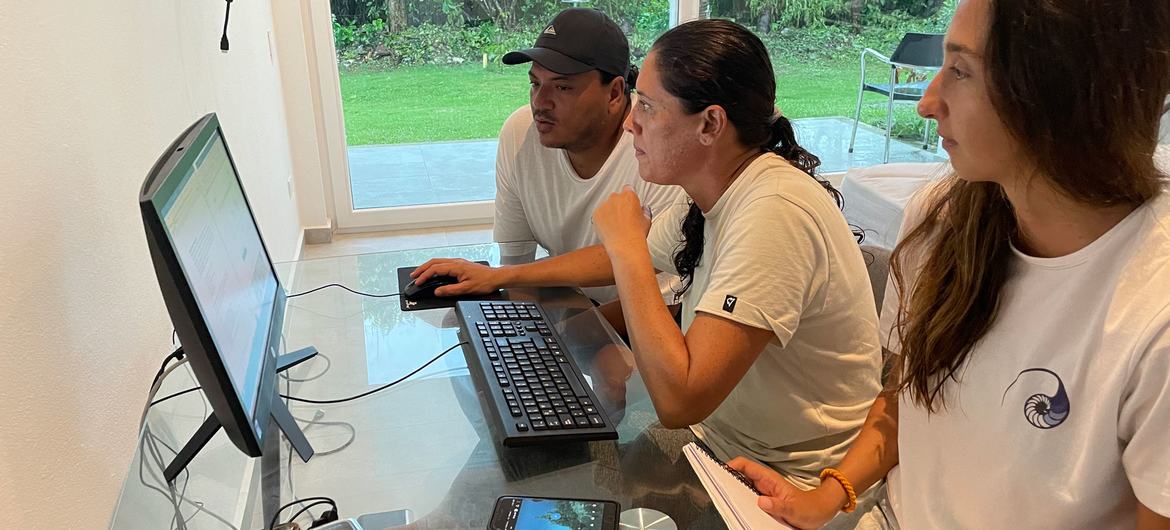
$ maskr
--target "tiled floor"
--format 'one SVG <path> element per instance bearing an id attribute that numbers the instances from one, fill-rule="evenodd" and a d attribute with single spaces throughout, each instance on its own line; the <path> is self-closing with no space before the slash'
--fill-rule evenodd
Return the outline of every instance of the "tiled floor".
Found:
<path id="1" fill-rule="evenodd" d="M 495 171 L 496 139 L 440 143 L 358 146 L 349 148 L 349 159 L 354 205 L 359 209 L 420 204 L 434 204 L 492 199 L 495 194 Z M 798 141 L 807 149 L 822 159 L 820 171 L 826 173 L 842 172 L 852 167 L 861 167 L 881 163 L 884 152 L 885 139 L 883 130 L 863 124 L 859 127 L 854 153 L 848 153 L 848 147 L 853 122 L 846 117 L 794 119 Z M 915 145 L 895 140 L 891 144 L 890 162 L 943 160 L 939 155 Z"/>
<path id="2" fill-rule="evenodd" d="M 455 142 L 364 146 L 350 147 L 348 151 L 354 204 L 357 209 L 423 204 L 433 204 L 492 199 L 495 194 L 495 160 L 497 140 Z"/>

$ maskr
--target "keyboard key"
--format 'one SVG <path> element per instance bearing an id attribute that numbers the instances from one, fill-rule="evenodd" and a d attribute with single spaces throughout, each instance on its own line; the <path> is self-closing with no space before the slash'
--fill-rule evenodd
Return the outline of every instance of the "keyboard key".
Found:
<path id="1" fill-rule="evenodd" d="M 587 397 L 588 395 L 582 387 L 580 382 L 576 376 L 567 378 L 570 386 L 571 386 L 574 394 L 579 398 Z M 562 370 L 567 369 L 571 370 L 571 366 L 566 364 L 562 366 Z"/>
<path id="2" fill-rule="evenodd" d="M 497 397 L 503 394 L 505 407 L 485 411 L 487 415 L 508 413 L 496 419 L 512 422 L 515 427 L 502 441 L 504 445 L 520 445 L 530 431 L 541 431 L 540 442 L 578 439 L 616 438 L 616 433 L 589 399 L 590 390 L 559 339 L 553 326 L 547 321 L 538 304 L 531 302 L 496 301 L 492 302 L 460 302 L 457 307 L 463 333 L 467 336 L 480 338 L 472 342 L 477 360 L 469 359 L 469 368 L 483 371 L 480 375 L 495 376 Z M 591 432 L 575 433 L 584 428 Z"/>

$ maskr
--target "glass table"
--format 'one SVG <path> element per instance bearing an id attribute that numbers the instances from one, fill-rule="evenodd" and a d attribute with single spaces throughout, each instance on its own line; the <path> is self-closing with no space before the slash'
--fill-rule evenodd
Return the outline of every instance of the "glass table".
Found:
<path id="1" fill-rule="evenodd" d="M 726 528 L 679 449 L 693 438 L 688 430 L 667 430 L 660 425 L 628 348 L 584 295 L 573 288 L 506 290 L 506 298 L 539 301 L 619 432 L 619 440 L 507 449 L 499 444 L 483 412 L 480 393 L 472 382 L 461 348 L 456 348 L 405 382 L 378 393 L 342 404 L 316 405 L 292 402 L 288 405 L 317 453 L 307 464 L 295 456 L 282 436 L 268 436 L 264 456 L 253 459 L 238 451 L 220 431 L 171 486 L 163 482 L 161 471 L 211 411 L 201 393 L 194 391 L 157 404 L 148 411 L 142 433 L 112 519 L 111 528 L 209 528 L 266 529 L 277 507 L 298 499 L 323 495 L 336 500 L 342 519 L 399 510 L 410 517 L 409 529 L 485 529 L 497 497 L 508 495 L 613 499 L 626 508 L 650 508 L 668 514 L 681 529 Z M 402 312 L 398 297 L 373 298 L 331 288 L 288 300 L 283 351 L 315 346 L 321 354 L 281 375 L 281 393 L 318 400 L 352 396 L 400 378 L 461 341 L 454 309 Z M 397 269 L 442 256 L 500 263 L 499 248 L 493 244 L 367 254 L 277 264 L 278 275 L 291 294 L 336 282 L 367 293 L 398 293 Z M 174 370 L 161 385 L 155 400 L 198 386 L 188 368 Z M 283 522 L 304 505 L 297 505 L 279 515 Z M 318 517 L 325 505 L 308 510 Z"/>

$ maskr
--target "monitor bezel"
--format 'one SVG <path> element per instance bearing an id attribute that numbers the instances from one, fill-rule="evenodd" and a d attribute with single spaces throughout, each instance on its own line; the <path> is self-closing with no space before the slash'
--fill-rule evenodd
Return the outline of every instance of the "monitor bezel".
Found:
<path id="1" fill-rule="evenodd" d="M 277 399 L 276 370 L 286 299 L 286 294 L 274 267 L 266 243 L 258 225 L 239 172 L 216 115 L 212 113 L 201 118 L 180 135 L 167 149 L 148 174 L 139 199 L 152 260 L 167 309 L 188 360 L 215 416 L 235 445 L 248 456 L 260 456 L 271 415 L 271 400 Z M 214 341 L 160 215 L 161 210 L 172 198 L 200 155 L 210 143 L 218 140 L 222 143 L 260 242 L 276 285 L 268 336 L 265 342 L 264 357 L 258 376 L 256 398 L 249 412 L 232 383 L 226 367 Z"/>

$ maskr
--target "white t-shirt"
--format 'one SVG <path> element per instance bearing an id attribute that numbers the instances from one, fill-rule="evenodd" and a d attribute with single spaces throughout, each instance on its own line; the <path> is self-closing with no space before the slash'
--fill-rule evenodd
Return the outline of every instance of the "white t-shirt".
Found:
<path id="1" fill-rule="evenodd" d="M 514 112 L 506 121 L 500 133 L 496 165 L 497 192 L 495 202 L 494 240 L 501 243 L 501 252 L 505 258 L 531 258 L 538 244 L 554 256 L 601 243 L 591 221 L 595 209 L 626 185 L 632 185 L 641 200 L 655 215 L 672 204 L 686 202 L 685 192 L 679 186 L 660 186 L 640 179 L 630 132 L 625 132 L 597 174 L 588 179 L 582 179 L 577 174 L 563 149 L 548 148 L 541 145 L 529 105 L 525 105 Z M 617 299 L 616 287 L 582 289 L 593 299 L 603 303 Z M 669 293 L 669 278 L 663 275 L 659 279 L 665 291 Z"/>
<path id="2" fill-rule="evenodd" d="M 815 485 L 821 468 L 838 464 L 858 431 L 879 389 L 880 356 L 875 305 L 862 253 L 837 205 L 818 183 L 780 157 L 770 153 L 753 160 L 705 215 L 703 253 L 691 286 L 682 299 L 682 329 L 688 329 L 699 311 L 757 328 L 770 330 L 775 334 L 748 372 L 718 408 L 695 429 L 722 458 L 744 455 L 769 465 L 803 486 Z M 683 204 L 654 219 L 648 241 L 655 268 L 676 273 L 673 256 L 681 237 L 681 222 L 689 208 Z"/>
<path id="3" fill-rule="evenodd" d="M 1137 499 L 1162 516 L 1170 516 L 1170 196 L 1163 194 L 1142 206 L 1096 241 L 1071 255 L 1046 259 L 1027 256 L 1013 248 L 1010 276 L 1001 294 L 998 316 L 957 374 L 961 383 L 946 383 L 947 409 L 929 416 L 904 393 L 899 406 L 899 465 L 889 475 L 889 495 L 902 529 L 1066 528 L 1133 528 Z M 901 346 L 891 328 L 898 306 L 895 289 L 888 286 L 882 317 L 882 340 L 895 353 Z M 902 230 L 920 218 L 922 193 L 912 203 Z"/>

